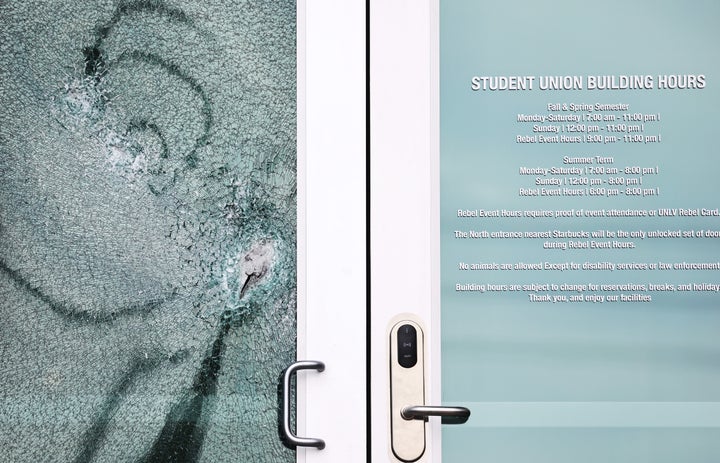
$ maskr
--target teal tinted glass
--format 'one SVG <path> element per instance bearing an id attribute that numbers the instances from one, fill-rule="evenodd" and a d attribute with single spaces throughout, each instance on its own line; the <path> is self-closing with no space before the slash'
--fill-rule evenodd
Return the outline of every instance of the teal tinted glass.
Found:
<path id="1" fill-rule="evenodd" d="M 136 0 L 79 2 L 13 1 L 0 3 L 0 298 L 2 351 L 0 461 L 294 461 L 295 453 L 283 447 L 277 435 L 277 376 L 295 357 L 296 251 L 296 2 L 260 2 Z"/>
<path id="2" fill-rule="evenodd" d="M 473 413 L 468 425 L 443 428 L 443 461 L 542 462 L 705 462 L 720 459 L 720 367 L 719 306 L 720 260 L 717 172 L 714 113 L 720 100 L 717 20 L 720 9 L 712 2 L 504 2 L 440 1 L 440 162 L 443 403 L 469 406 Z"/>

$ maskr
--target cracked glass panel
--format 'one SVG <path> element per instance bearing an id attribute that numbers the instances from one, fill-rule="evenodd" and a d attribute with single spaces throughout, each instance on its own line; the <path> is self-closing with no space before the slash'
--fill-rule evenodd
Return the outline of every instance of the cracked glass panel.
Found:
<path id="1" fill-rule="evenodd" d="M 266 2 L 215 0 L 196 2 L 182 0 L 102 1 L 7 0 L 0 2 L 0 293 L 2 362 L 0 380 L 0 461 L 135 462 L 292 462 L 295 453 L 281 445 L 277 432 L 277 384 L 280 371 L 295 359 L 296 269 L 296 8 L 294 0 Z"/>

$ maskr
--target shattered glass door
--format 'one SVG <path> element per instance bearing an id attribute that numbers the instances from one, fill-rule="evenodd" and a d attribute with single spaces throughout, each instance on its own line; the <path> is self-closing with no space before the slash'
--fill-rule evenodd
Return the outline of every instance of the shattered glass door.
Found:
<path id="1" fill-rule="evenodd" d="M 279 372 L 296 358 L 296 8 L 294 0 L 268 2 L 159 0 L 31 1 L 0 1 L 0 346 L 0 461 L 146 462 L 291 462 L 295 453 L 283 447 L 277 435 L 277 383 Z"/>

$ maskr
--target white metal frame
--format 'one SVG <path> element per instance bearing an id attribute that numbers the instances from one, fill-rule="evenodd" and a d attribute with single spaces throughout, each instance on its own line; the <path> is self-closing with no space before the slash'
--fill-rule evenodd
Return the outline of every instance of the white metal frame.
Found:
<path id="1" fill-rule="evenodd" d="M 298 0 L 298 341 L 298 359 L 321 360 L 327 365 L 324 372 L 305 371 L 298 376 L 297 397 L 298 408 L 297 431 L 298 436 L 321 438 L 327 442 L 324 450 L 298 448 L 297 461 L 310 463 L 365 462 L 366 436 L 365 322 L 366 310 L 366 202 L 365 19 L 365 3 L 324 0 Z"/>
<path id="2" fill-rule="evenodd" d="M 425 323 L 428 343 L 426 403 L 440 406 L 439 299 L 437 264 L 439 253 L 437 210 L 438 113 L 438 1 L 424 0 L 414 2 L 371 0 L 370 10 L 371 136 L 371 285 L 372 431 L 371 454 L 373 462 L 394 462 L 389 443 L 389 380 L 387 331 L 389 321 L 398 314 L 410 311 Z M 430 420 L 426 452 L 420 462 L 440 462 L 440 420 Z"/>

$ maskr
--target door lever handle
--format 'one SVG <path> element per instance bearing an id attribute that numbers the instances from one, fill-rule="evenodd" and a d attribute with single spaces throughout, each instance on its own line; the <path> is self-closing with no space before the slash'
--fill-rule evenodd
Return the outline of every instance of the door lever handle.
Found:
<path id="1" fill-rule="evenodd" d="M 426 406 L 420 405 L 418 406 L 410 406 L 404 407 L 401 411 L 402 418 L 406 420 L 422 420 L 427 421 L 430 416 L 441 416 L 441 424 L 463 424 L 467 421 L 471 413 L 469 409 L 465 407 Z"/>
<path id="2" fill-rule="evenodd" d="M 294 450 L 297 446 L 306 447 L 314 447 L 320 450 L 325 449 L 325 443 L 323 439 L 300 437 L 296 436 L 291 429 L 290 420 L 290 411 L 291 413 L 290 399 L 291 379 L 293 374 L 300 370 L 313 369 L 319 372 L 324 371 L 325 367 L 324 362 L 316 361 L 306 360 L 296 362 L 291 365 L 284 371 L 281 385 L 282 405 L 282 420 L 280 430 L 281 438 L 286 445 Z"/>

